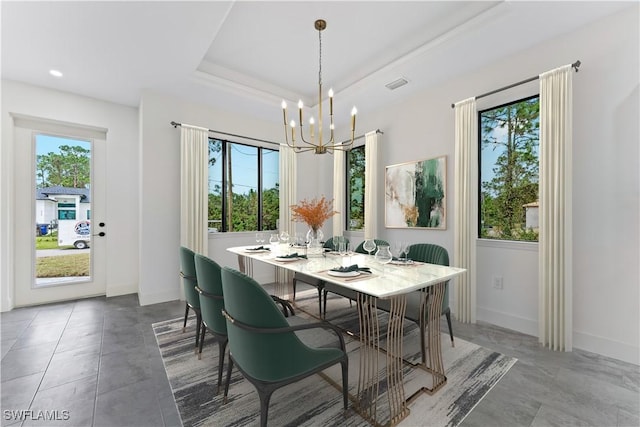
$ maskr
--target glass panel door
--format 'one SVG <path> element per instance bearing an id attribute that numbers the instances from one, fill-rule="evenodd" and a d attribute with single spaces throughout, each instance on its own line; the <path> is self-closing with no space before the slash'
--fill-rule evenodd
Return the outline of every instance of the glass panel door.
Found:
<path id="1" fill-rule="evenodd" d="M 43 134 L 36 134 L 35 139 L 35 169 L 36 173 L 35 210 L 36 223 L 35 244 L 36 258 L 34 287 L 51 286 L 91 280 L 91 223 L 90 219 L 91 205 L 91 164 L 92 146 L 91 141 Z"/>

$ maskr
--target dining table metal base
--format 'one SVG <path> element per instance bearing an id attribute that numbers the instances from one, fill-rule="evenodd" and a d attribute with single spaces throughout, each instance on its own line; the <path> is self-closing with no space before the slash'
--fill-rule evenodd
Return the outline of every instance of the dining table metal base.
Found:
<path id="1" fill-rule="evenodd" d="M 380 343 L 380 330 L 378 318 L 377 298 L 363 293 L 358 293 L 357 298 L 360 332 L 360 365 L 356 406 L 356 411 L 364 418 L 376 426 L 394 426 L 408 416 L 409 410 L 406 403 L 403 378 L 403 353 L 402 349 L 403 339 L 403 326 L 406 307 L 406 299 L 405 295 L 395 296 L 390 299 L 389 317 L 387 329 L 386 351 L 381 352 Z M 378 409 L 380 389 L 380 377 L 379 358 L 381 353 L 386 354 L 386 393 L 388 408 L 388 416 L 386 422 L 381 422 Z"/>

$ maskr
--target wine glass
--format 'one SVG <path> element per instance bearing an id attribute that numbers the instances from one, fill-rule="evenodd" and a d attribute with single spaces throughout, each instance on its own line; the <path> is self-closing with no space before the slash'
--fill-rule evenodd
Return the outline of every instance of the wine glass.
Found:
<path id="1" fill-rule="evenodd" d="M 399 261 L 401 258 L 403 247 L 403 242 L 401 241 L 395 241 L 393 242 L 392 251 L 392 255 L 396 257 Z"/>
<path id="2" fill-rule="evenodd" d="M 270 235 L 270 237 L 269 242 L 271 246 L 271 249 L 275 251 L 280 242 L 279 235 L 276 233 L 274 233 Z"/>
<path id="3" fill-rule="evenodd" d="M 285 231 L 282 231 L 280 234 L 280 242 L 286 245 L 289 242 L 290 238 L 289 233 Z"/>
<path id="4" fill-rule="evenodd" d="M 409 262 L 408 255 L 411 245 L 409 242 L 403 242 L 402 247 L 402 251 L 404 255 L 404 258 L 405 262 Z"/>
<path id="5" fill-rule="evenodd" d="M 390 249 L 388 245 L 379 245 L 375 257 L 376 262 L 382 265 L 382 277 L 384 277 L 385 271 L 385 265 L 392 261 L 393 257 L 391 253 Z"/>
<path id="6" fill-rule="evenodd" d="M 257 233 L 256 234 L 256 241 L 258 245 L 262 245 L 265 241 L 265 238 L 264 233 L 260 232 L 259 232 Z"/>
<path id="7" fill-rule="evenodd" d="M 364 241 L 363 245 L 363 249 L 367 251 L 370 256 L 371 254 L 371 252 L 376 249 L 376 244 L 374 240 L 372 239 L 368 239 Z"/>

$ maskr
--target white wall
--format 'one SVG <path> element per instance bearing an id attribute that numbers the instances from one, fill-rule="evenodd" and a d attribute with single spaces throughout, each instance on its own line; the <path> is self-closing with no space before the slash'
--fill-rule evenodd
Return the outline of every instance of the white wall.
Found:
<path id="1" fill-rule="evenodd" d="M 636 363 L 640 363 L 639 272 L 640 253 L 639 174 L 639 52 L 638 5 L 629 10 L 579 30 L 530 49 L 467 75 L 447 81 L 430 91 L 419 93 L 412 99 L 400 105 L 391 105 L 383 110 L 359 115 L 359 129 L 380 129 L 384 131 L 382 153 L 386 165 L 447 155 L 448 229 L 444 231 L 383 229 L 382 239 L 438 243 L 453 253 L 452 213 L 453 207 L 454 116 L 451 103 L 516 82 L 579 59 L 583 65 L 574 76 L 573 240 L 573 307 L 574 343 L 576 347 Z M 512 244 L 503 245 L 487 244 L 478 246 L 477 301 L 478 319 L 537 336 L 537 250 Z M 493 289 L 493 279 L 496 275 L 503 278 L 504 290 Z M 397 90 L 412 90 L 409 85 Z M 382 165 L 379 176 L 385 173 Z"/>
<path id="2" fill-rule="evenodd" d="M 274 105 L 274 122 L 267 122 L 250 119 L 246 117 L 200 105 L 189 103 L 179 99 L 146 90 L 142 97 L 140 109 L 140 153 L 139 178 L 140 210 L 138 214 L 140 247 L 139 255 L 140 265 L 139 299 L 143 305 L 181 298 L 181 284 L 179 278 L 179 263 L 178 254 L 180 243 L 179 228 L 180 204 L 180 128 L 174 129 L 169 123 L 173 121 L 276 142 L 282 140 L 282 127 L 277 115 L 282 112 Z M 211 233 L 209 239 L 209 257 L 222 265 L 237 268 L 237 260 L 225 251 L 225 247 L 251 244 L 255 243 L 254 233 Z M 272 281 L 274 276 L 271 268 L 256 268 L 254 272 L 257 281 Z M 238 138 L 228 138 L 242 143 Z"/>
<path id="3" fill-rule="evenodd" d="M 15 82 L 2 80 L 2 150 L 0 228 L 2 235 L 0 246 L 1 280 L 0 286 L 1 294 L 0 308 L 4 311 L 13 308 L 13 286 L 31 286 L 24 283 L 17 283 L 13 268 L 15 261 L 15 239 L 24 238 L 15 234 L 14 225 L 13 201 L 17 192 L 33 193 L 30 182 L 13 179 L 16 172 L 12 166 L 12 160 L 21 147 L 14 147 L 14 130 L 9 113 L 15 113 L 40 118 L 104 128 L 108 129 L 106 153 L 107 158 L 106 219 L 108 237 L 106 247 L 107 295 L 116 295 L 136 292 L 138 273 L 137 253 L 138 249 L 138 225 L 135 219 L 138 208 L 137 179 L 137 139 L 138 132 L 137 109 Z"/>

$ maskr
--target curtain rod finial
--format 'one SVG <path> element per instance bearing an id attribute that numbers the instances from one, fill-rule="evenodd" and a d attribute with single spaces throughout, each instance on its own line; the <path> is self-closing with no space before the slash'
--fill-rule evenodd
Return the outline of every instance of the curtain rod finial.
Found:
<path id="1" fill-rule="evenodd" d="M 579 70 L 580 64 L 581 66 L 581 62 L 582 61 L 578 60 L 572 64 L 572 66 L 575 70 L 575 72 L 578 72 Z"/>

